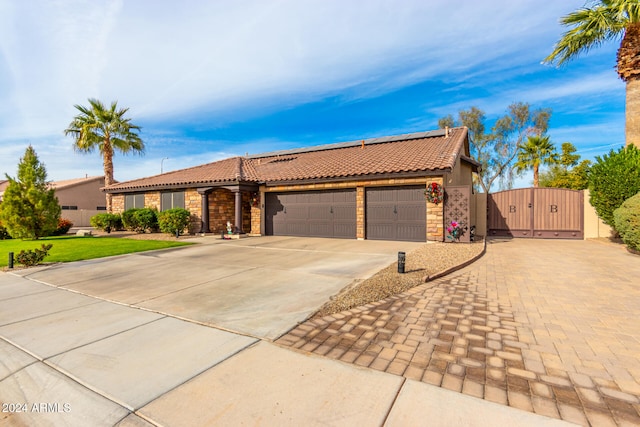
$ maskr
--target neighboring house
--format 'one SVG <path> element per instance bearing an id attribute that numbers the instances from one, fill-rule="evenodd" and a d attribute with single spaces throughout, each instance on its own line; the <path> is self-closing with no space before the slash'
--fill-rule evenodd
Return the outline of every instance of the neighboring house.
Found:
<path id="1" fill-rule="evenodd" d="M 70 220 L 76 226 L 89 226 L 91 216 L 106 211 L 106 199 L 105 195 L 101 190 L 104 185 L 104 176 L 88 176 L 81 178 L 51 182 L 50 186 L 55 189 L 55 193 L 62 210 L 61 217 Z"/>
<path id="2" fill-rule="evenodd" d="M 3 195 L 9 184 L 9 181 L 7 180 L 0 180 L 0 202 L 2 202 Z"/>
<path id="3" fill-rule="evenodd" d="M 281 151 L 227 159 L 199 166 L 116 184 L 102 190 L 113 195 L 113 212 L 121 212 L 129 208 L 152 207 L 161 210 L 182 206 L 192 213 L 191 233 L 224 232 L 228 220 L 238 231 L 259 235 L 283 235 L 419 241 L 444 241 L 444 206 L 425 202 L 424 190 L 428 184 L 435 182 L 444 186 L 463 186 L 471 192 L 473 172 L 478 172 L 479 164 L 469 157 L 468 129 L 463 127 Z"/>
<path id="4" fill-rule="evenodd" d="M 105 195 L 101 190 L 104 185 L 104 176 L 86 176 L 85 178 L 81 178 L 51 182 L 49 183 L 50 187 L 55 189 L 55 194 L 61 207 L 61 218 L 67 219 L 73 222 L 74 226 L 89 226 L 91 216 L 106 211 L 106 199 Z M 9 180 L 0 180 L 0 201 L 1 203 L 3 194 L 9 184 Z"/>

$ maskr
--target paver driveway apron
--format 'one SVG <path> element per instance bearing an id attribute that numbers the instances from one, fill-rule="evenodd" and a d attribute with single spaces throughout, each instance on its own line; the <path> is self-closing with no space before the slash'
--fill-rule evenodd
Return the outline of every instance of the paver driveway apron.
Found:
<path id="1" fill-rule="evenodd" d="M 490 240 L 484 257 L 460 271 L 378 303 L 306 322 L 279 340 L 283 344 L 332 358 L 383 371 L 509 406 L 584 425 L 640 425 L 640 330 L 638 320 L 640 309 L 640 258 L 625 251 L 621 246 L 590 241 L 516 239 L 512 240 Z"/>
<path id="2" fill-rule="evenodd" d="M 394 261 L 398 251 L 409 251 L 420 246 L 420 243 L 289 237 L 270 237 L 250 238 L 233 241 L 222 241 L 211 237 L 202 240 L 203 244 L 176 250 L 158 251 L 54 266 L 37 272 L 26 270 L 23 274 L 34 280 L 38 280 L 85 294 L 140 307 L 260 338 L 275 339 L 309 316 L 334 294 L 357 279 L 365 278 Z"/>

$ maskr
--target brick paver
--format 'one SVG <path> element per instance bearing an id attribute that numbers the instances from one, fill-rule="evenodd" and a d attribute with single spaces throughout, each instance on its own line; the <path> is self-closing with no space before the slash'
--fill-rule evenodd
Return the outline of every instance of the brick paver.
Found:
<path id="1" fill-rule="evenodd" d="M 583 425 L 640 425 L 640 257 L 628 253 L 619 246 L 595 241 L 523 240 L 488 240 L 486 256 L 456 273 L 379 302 L 322 318 L 311 319 L 278 340 L 280 344 L 431 384 L 479 398 Z"/>

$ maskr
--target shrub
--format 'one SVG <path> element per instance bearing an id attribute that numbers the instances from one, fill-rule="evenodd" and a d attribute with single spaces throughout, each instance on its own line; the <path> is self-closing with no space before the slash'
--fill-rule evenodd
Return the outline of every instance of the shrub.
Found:
<path id="1" fill-rule="evenodd" d="M 124 211 L 121 215 L 121 219 L 123 226 L 126 230 L 135 230 L 135 225 L 136 225 L 134 216 L 135 212 L 139 209 L 134 208 Z"/>
<path id="2" fill-rule="evenodd" d="M 92 227 L 105 231 L 109 233 L 114 230 L 122 229 L 122 219 L 119 214 L 105 213 L 95 215 L 90 219 L 90 223 Z"/>
<path id="3" fill-rule="evenodd" d="M 128 230 L 134 231 L 138 233 L 144 233 L 148 231 L 154 231 L 158 229 L 157 212 L 155 209 L 147 208 L 133 208 L 122 213 L 122 222 L 125 228 Z"/>
<path id="4" fill-rule="evenodd" d="M 0 222 L 0 240 L 12 239 L 10 238 L 12 238 L 7 230 L 2 224 L 2 222 Z"/>
<path id="5" fill-rule="evenodd" d="M 591 168 L 589 175 L 590 202 L 594 207 L 599 217 L 607 224 L 615 228 L 613 216 L 613 211 L 622 205 L 625 200 L 640 192 L 640 150 L 633 145 L 630 145 L 622 148 L 617 152 L 612 151 L 607 155 L 596 157 L 596 162 Z"/>
<path id="6" fill-rule="evenodd" d="M 70 220 L 62 218 L 61 217 L 58 221 L 58 226 L 56 230 L 51 235 L 58 236 L 67 234 L 70 229 L 73 225 L 73 224 Z"/>
<path id="7" fill-rule="evenodd" d="M 43 261 L 46 256 L 48 256 L 48 251 L 52 248 L 52 244 L 42 244 L 40 249 L 37 248 L 33 250 L 22 250 L 18 253 L 16 257 L 16 261 L 21 264 L 27 266 L 33 266 L 37 265 Z"/>
<path id="8" fill-rule="evenodd" d="M 628 247 L 636 251 L 640 251 L 640 192 L 624 202 L 619 208 L 615 210 L 613 214 L 615 226 L 623 241 Z"/>
<path id="9" fill-rule="evenodd" d="M 175 234 L 176 237 L 186 229 L 190 221 L 190 213 L 188 210 L 181 208 L 175 208 L 164 211 L 158 213 L 158 224 L 161 232 L 171 234 Z"/>

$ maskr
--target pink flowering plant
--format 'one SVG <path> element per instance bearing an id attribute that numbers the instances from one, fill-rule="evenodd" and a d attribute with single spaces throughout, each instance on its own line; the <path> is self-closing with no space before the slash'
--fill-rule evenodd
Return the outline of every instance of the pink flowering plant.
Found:
<path id="1" fill-rule="evenodd" d="M 461 236 L 464 235 L 464 229 L 463 225 L 456 221 L 452 221 L 448 227 L 447 228 L 448 235 L 447 238 L 454 242 L 459 242 Z"/>

